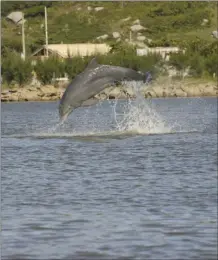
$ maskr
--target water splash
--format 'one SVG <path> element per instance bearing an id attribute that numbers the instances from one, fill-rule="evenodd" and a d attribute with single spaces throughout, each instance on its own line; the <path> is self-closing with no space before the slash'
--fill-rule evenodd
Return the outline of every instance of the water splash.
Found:
<path id="1" fill-rule="evenodd" d="M 164 133 L 168 133 L 172 131 L 172 127 L 166 124 L 166 123 L 156 111 L 152 104 L 150 99 L 145 100 L 142 93 L 143 89 L 143 84 L 139 82 L 131 81 L 133 82 L 124 82 L 125 86 L 132 89 L 136 97 L 135 100 L 128 99 L 126 105 L 125 103 L 122 109 L 122 113 L 116 112 L 117 104 L 117 100 L 114 104 L 112 108 L 113 110 L 115 125 L 116 130 L 121 131 L 134 132 L 140 134 L 151 134 Z"/>
<path id="2" fill-rule="evenodd" d="M 40 137 L 67 137 L 67 138 L 79 136 L 106 136 L 104 137 L 113 136 L 129 136 L 141 134 L 159 134 L 172 133 L 173 126 L 169 126 L 169 122 L 167 122 L 156 112 L 157 110 L 149 99 L 144 99 L 143 92 L 144 84 L 140 82 L 131 81 L 133 82 L 123 82 L 124 88 L 129 89 L 131 88 L 136 98 L 133 100 L 129 99 L 124 101 L 113 100 L 101 101 L 96 105 L 91 107 L 77 109 L 72 115 L 72 121 L 70 117 L 63 125 L 55 124 L 49 127 L 43 124 L 41 129 L 30 134 L 31 136 Z M 109 103 L 112 109 L 112 113 L 108 112 L 108 106 L 107 102 Z M 30 132 L 25 134 L 29 136 Z"/>

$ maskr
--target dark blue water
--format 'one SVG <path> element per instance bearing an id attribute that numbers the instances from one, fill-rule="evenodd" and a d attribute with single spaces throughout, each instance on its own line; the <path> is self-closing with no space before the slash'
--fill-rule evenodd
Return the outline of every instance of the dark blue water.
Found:
<path id="1" fill-rule="evenodd" d="M 72 114 L 63 129 L 52 131 L 58 120 L 57 103 L 24 103 L 2 104 L 2 151 L 1 155 L 2 189 L 2 259 L 102 259 L 203 259 L 217 259 L 217 100 L 213 98 L 155 99 L 140 110 L 137 106 L 127 113 L 121 108 L 122 102 L 117 105 L 117 119 L 121 122 L 118 129 L 112 106 L 107 102 L 89 109 L 80 108 Z"/>

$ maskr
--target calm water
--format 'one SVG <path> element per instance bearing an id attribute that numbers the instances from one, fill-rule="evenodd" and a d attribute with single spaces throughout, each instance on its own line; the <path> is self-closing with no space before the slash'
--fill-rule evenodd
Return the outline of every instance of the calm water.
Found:
<path id="1" fill-rule="evenodd" d="M 121 101 L 116 104 L 108 101 L 90 108 L 80 108 L 72 113 L 67 122 L 62 128 L 55 128 L 58 118 L 57 103 L 24 103 L 2 104 L 2 154 L 2 259 L 84 259 L 91 260 L 118 259 L 205 259 L 217 259 L 217 99 L 213 98 L 174 99 L 174 98 L 130 103 Z"/>

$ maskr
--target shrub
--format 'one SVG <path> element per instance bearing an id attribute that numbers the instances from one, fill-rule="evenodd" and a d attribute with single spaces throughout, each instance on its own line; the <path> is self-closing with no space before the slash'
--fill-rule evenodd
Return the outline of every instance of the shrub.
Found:
<path id="1" fill-rule="evenodd" d="M 39 60 L 34 67 L 34 69 L 36 73 L 39 80 L 44 84 L 48 84 L 52 83 L 52 79 L 55 77 L 60 77 L 64 76 L 65 68 L 64 62 L 61 60 L 54 56 L 53 56 L 43 61 Z"/>
<path id="2" fill-rule="evenodd" d="M 218 43 L 217 41 L 210 43 L 203 41 L 199 39 L 195 39 L 195 40 L 183 44 L 183 47 L 185 47 L 186 51 L 185 53 L 172 54 L 168 63 L 168 64 L 173 66 L 178 70 L 182 70 L 188 67 L 190 68 L 190 73 L 192 76 L 199 77 L 204 75 L 208 75 L 212 76 L 215 73 L 217 73 L 218 64 L 217 57 Z"/>
<path id="3" fill-rule="evenodd" d="M 19 84 L 20 85 L 22 85 L 29 82 L 31 78 L 31 74 L 32 70 L 31 62 L 28 58 L 24 61 L 19 55 L 14 52 L 8 52 L 6 56 L 2 58 L 2 75 L 3 81 L 5 81 L 9 84 L 11 84 L 13 81 Z"/>
<path id="4" fill-rule="evenodd" d="M 70 79 L 72 79 L 79 73 L 83 71 L 88 61 L 87 57 L 82 58 L 80 57 L 69 57 L 64 61 L 64 65 L 65 71 L 68 75 Z"/>

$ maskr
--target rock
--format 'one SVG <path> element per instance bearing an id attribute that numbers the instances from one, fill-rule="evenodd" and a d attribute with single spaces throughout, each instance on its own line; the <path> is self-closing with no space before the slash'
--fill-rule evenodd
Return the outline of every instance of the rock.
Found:
<path id="1" fill-rule="evenodd" d="M 104 7 L 98 7 L 94 8 L 96 12 L 100 11 L 104 9 Z"/>
<path id="2" fill-rule="evenodd" d="M 139 24 L 140 25 L 135 24 L 137 25 L 132 25 L 130 28 L 132 32 L 137 32 L 143 30 L 147 29 L 146 28 Z"/>
<path id="3" fill-rule="evenodd" d="M 41 99 L 43 101 L 49 101 L 52 100 L 48 97 L 43 96 Z"/>
<path id="4" fill-rule="evenodd" d="M 41 84 L 39 80 L 35 77 L 33 77 L 30 84 L 32 86 L 36 86 L 37 87 L 41 86 Z"/>
<path id="5" fill-rule="evenodd" d="M 12 93 L 17 93 L 18 90 L 16 89 L 10 89 L 9 92 Z"/>
<path id="6" fill-rule="evenodd" d="M 156 93 L 151 89 L 147 91 L 146 91 L 144 95 L 146 99 L 147 98 L 151 98 L 151 97 L 155 98 L 156 97 Z"/>
<path id="7" fill-rule="evenodd" d="M 4 98 L 11 95 L 12 94 L 8 91 L 10 90 L 5 90 L 1 92 L 1 97 L 5 97 Z"/>
<path id="8" fill-rule="evenodd" d="M 153 40 L 148 38 L 146 39 L 148 43 L 151 43 L 152 41 Z"/>
<path id="9" fill-rule="evenodd" d="M 99 100 L 103 100 L 107 99 L 107 95 L 103 92 L 101 92 L 96 95 L 94 97 Z"/>
<path id="10" fill-rule="evenodd" d="M 110 99 L 115 99 L 120 97 L 121 95 L 121 89 L 117 87 L 113 88 L 113 89 L 108 91 L 107 95 L 109 98 Z"/>
<path id="11" fill-rule="evenodd" d="M 138 19 L 134 21 L 133 20 L 133 25 L 139 25 L 140 24 L 140 20 Z"/>
<path id="12" fill-rule="evenodd" d="M 217 91 L 215 86 L 211 85 L 205 85 L 207 86 L 201 85 L 200 84 L 199 88 L 202 89 L 203 95 L 206 96 L 217 95 Z"/>
<path id="13" fill-rule="evenodd" d="M 144 36 L 137 36 L 137 40 L 140 41 L 145 41 L 146 37 Z"/>
<path id="14" fill-rule="evenodd" d="M 138 47 L 144 49 L 147 47 L 145 43 L 141 41 L 136 41 L 131 44 L 133 44 Z"/>
<path id="15" fill-rule="evenodd" d="M 9 96 L 7 101 L 11 101 L 16 102 L 19 100 L 17 95 L 11 95 L 13 96 Z"/>
<path id="16" fill-rule="evenodd" d="M 42 86 L 40 89 L 41 92 L 45 95 L 49 96 L 54 93 L 58 94 L 57 93 L 57 89 L 52 85 L 45 85 L 47 86 Z"/>
<path id="17" fill-rule="evenodd" d="M 116 38 L 120 38 L 120 33 L 118 32 L 114 32 L 112 33 L 113 37 L 113 38 L 118 39 Z"/>
<path id="18" fill-rule="evenodd" d="M 124 88 L 123 86 L 123 91 L 127 98 L 130 97 L 131 98 L 135 98 L 135 93 L 132 87 L 125 86 Z"/>
<path id="19" fill-rule="evenodd" d="M 181 86 L 181 88 L 185 93 L 186 91 L 187 97 L 197 97 L 202 95 L 202 93 L 201 89 L 197 86 L 184 85 L 186 86 Z"/>
<path id="20" fill-rule="evenodd" d="M 92 7 L 88 6 L 87 9 L 89 11 L 93 10 L 92 9 Z"/>
<path id="21" fill-rule="evenodd" d="M 2 92 L 1 97 L 1 99 L 3 102 L 8 101 L 31 101 L 50 100 L 56 100 L 60 98 L 60 94 L 62 90 L 61 88 L 56 89 L 54 86 L 48 85 L 49 86 L 44 86 L 40 88 L 39 87 L 35 88 L 36 87 L 27 86 L 22 88 L 18 88 L 12 92 L 9 90 Z"/>
<path id="22" fill-rule="evenodd" d="M 168 93 L 167 92 L 163 86 L 158 85 L 158 86 L 153 87 L 153 89 L 152 89 L 155 94 L 156 97 L 160 97 L 165 96 L 163 97 L 167 96 Z"/>
<path id="23" fill-rule="evenodd" d="M 195 83 L 183 81 L 174 81 L 163 78 L 158 78 L 160 79 L 154 81 L 149 88 L 145 85 L 142 92 L 145 98 L 168 97 L 190 97 L 213 96 L 218 96 L 218 88 L 214 82 L 200 83 Z M 1 102 L 16 101 L 46 101 L 57 100 L 61 98 L 66 88 L 62 86 L 57 88 L 52 85 L 45 85 L 47 86 L 36 87 L 28 86 L 22 87 L 18 87 L 15 89 L 3 90 L 1 94 Z M 131 86 L 117 86 L 115 83 L 112 87 L 111 85 L 94 97 L 101 100 L 108 99 L 118 99 L 135 98 L 135 92 Z"/>
<path id="24" fill-rule="evenodd" d="M 120 20 L 123 22 L 126 22 L 130 20 L 131 18 L 131 16 L 128 17 Z"/>
<path id="25" fill-rule="evenodd" d="M 38 90 L 38 88 L 32 86 L 24 88 L 26 89 L 31 92 L 31 91 L 34 92 Z"/>
<path id="26" fill-rule="evenodd" d="M 218 29 L 217 31 L 213 31 L 211 34 L 214 38 L 218 38 Z"/>
<path id="27" fill-rule="evenodd" d="M 202 26 L 206 25 L 209 21 L 208 19 L 203 19 L 202 23 L 201 24 Z"/>
<path id="28" fill-rule="evenodd" d="M 187 97 L 187 93 L 185 92 L 180 88 L 175 88 L 177 89 L 173 89 L 172 94 L 172 96 L 179 97 Z"/>
<path id="29" fill-rule="evenodd" d="M 99 36 L 95 39 L 100 40 L 104 40 L 108 39 L 109 36 L 106 34 Z"/>
<path id="30" fill-rule="evenodd" d="M 64 88 L 60 88 L 58 92 L 59 99 L 60 98 L 63 96 L 63 95 L 66 89 Z"/>
<path id="31" fill-rule="evenodd" d="M 33 101 L 38 99 L 38 94 L 36 88 L 35 91 L 32 90 L 27 87 L 24 88 L 20 88 L 18 91 L 18 100 L 21 101 Z"/>

